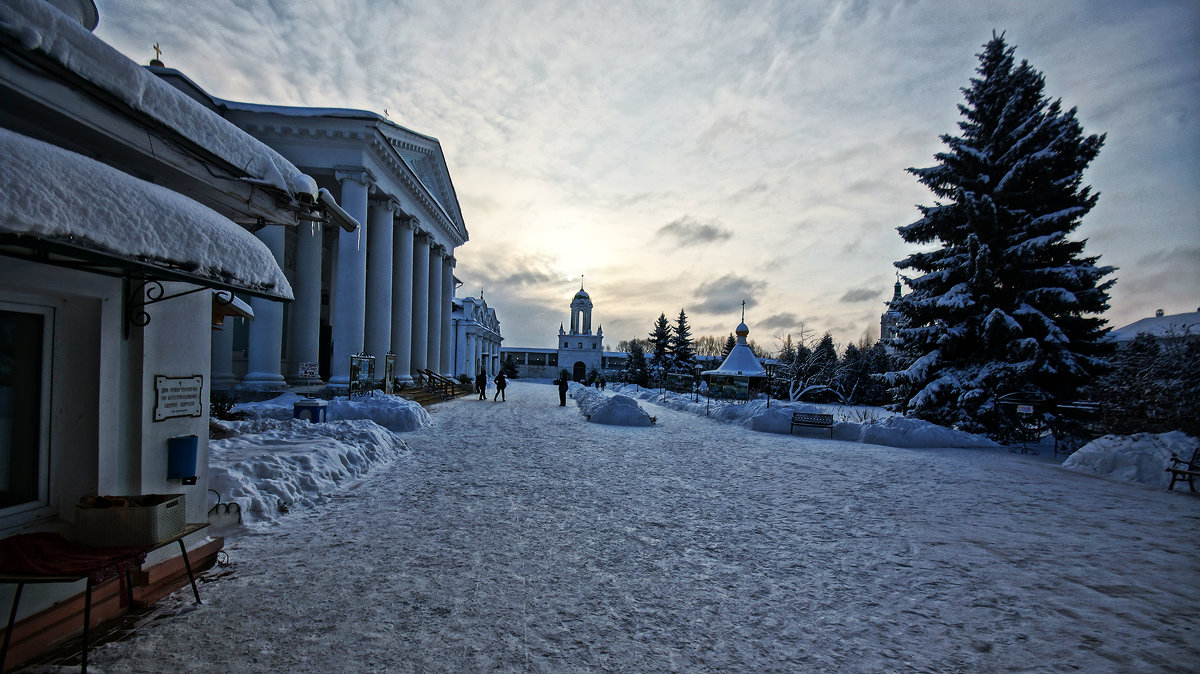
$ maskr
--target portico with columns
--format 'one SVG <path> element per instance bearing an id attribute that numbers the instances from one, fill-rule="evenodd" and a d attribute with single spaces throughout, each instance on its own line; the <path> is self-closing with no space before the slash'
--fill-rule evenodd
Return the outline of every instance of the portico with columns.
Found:
<path id="1" fill-rule="evenodd" d="M 481 293 L 480 297 L 455 297 L 452 302 L 453 309 L 452 318 L 453 333 L 451 370 L 456 375 L 463 374 L 474 376 L 483 370 L 490 380 L 499 372 L 502 337 L 499 321 L 495 309 L 488 306 Z"/>
<path id="2" fill-rule="evenodd" d="M 468 235 L 441 147 L 436 139 L 411 131 L 369 111 L 297 108 L 239 103 L 214 99 L 178 71 L 162 68 L 155 73 L 269 146 L 315 179 L 360 226 L 354 232 L 307 221 L 292 231 L 268 226 L 256 232 L 284 270 L 296 297 L 290 305 L 253 300 L 254 321 L 233 320 L 233 329 L 213 337 L 214 383 L 235 389 L 281 390 L 290 385 L 346 387 L 349 381 L 351 356 L 363 353 L 376 357 L 375 380 L 383 380 L 386 354 L 395 354 L 397 379 L 409 384 L 418 371 L 428 370 L 451 377 L 456 373 L 452 321 L 456 248 L 467 242 Z"/>

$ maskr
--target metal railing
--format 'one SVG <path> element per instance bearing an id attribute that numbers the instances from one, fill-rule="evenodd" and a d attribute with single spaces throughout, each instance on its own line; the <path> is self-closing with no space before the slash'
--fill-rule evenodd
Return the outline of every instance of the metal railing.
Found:
<path id="1" fill-rule="evenodd" d="M 427 369 L 417 371 L 416 383 L 420 388 L 436 395 L 445 400 L 453 398 L 459 395 L 458 389 L 461 385 L 456 380 L 439 374 Z"/>

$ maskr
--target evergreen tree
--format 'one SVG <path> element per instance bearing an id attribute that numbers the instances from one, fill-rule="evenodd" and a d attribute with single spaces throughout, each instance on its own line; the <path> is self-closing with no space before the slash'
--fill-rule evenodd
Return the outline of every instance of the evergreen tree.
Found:
<path id="1" fill-rule="evenodd" d="M 736 340 L 732 333 L 729 333 L 728 337 L 724 345 L 721 356 L 722 360 L 728 357 L 730 353 L 736 345 Z"/>
<path id="2" fill-rule="evenodd" d="M 501 361 L 500 372 L 504 374 L 506 378 L 515 379 L 519 377 L 519 371 L 518 366 L 512 354 L 505 354 Z"/>
<path id="3" fill-rule="evenodd" d="M 856 402 L 858 387 L 870 377 L 867 371 L 867 360 L 855 344 L 848 344 L 839 363 L 838 372 L 837 387 L 848 402 Z"/>
<path id="4" fill-rule="evenodd" d="M 796 355 L 796 349 L 792 341 L 790 333 L 786 335 L 784 343 L 776 357 L 781 366 L 786 367 L 790 366 L 795 361 Z"/>
<path id="5" fill-rule="evenodd" d="M 645 354 L 641 340 L 633 340 L 630 345 L 626 370 L 627 381 L 638 384 L 640 386 L 646 386 L 648 381 Z"/>
<path id="6" fill-rule="evenodd" d="M 825 333 L 817 346 L 812 350 L 809 385 L 833 386 L 836 384 L 836 371 L 838 363 L 838 358 L 831 333 Z"/>
<path id="7" fill-rule="evenodd" d="M 668 354 L 672 370 L 691 374 L 696 363 L 696 355 L 692 347 L 692 339 L 685 312 L 682 308 L 669 340 Z"/>
<path id="8" fill-rule="evenodd" d="M 888 373 L 900 396 L 899 408 L 921 418 L 974 431 L 999 432 L 994 399 L 1007 392 L 1034 391 L 1053 397 L 1069 396 L 1104 368 L 1106 322 L 1097 316 L 1108 307 L 1111 267 L 1096 267 L 1097 257 L 1082 256 L 1084 242 L 1068 239 L 1098 199 L 1082 181 L 1082 172 L 1099 153 L 1104 136 L 1084 136 L 1074 108 L 1063 112 L 1060 101 L 1044 97 L 1044 77 L 1024 60 L 1017 66 L 1003 37 L 994 35 L 979 56 L 978 75 L 964 91 L 959 136 L 942 135 L 948 150 L 935 155 L 935 167 L 907 170 L 935 194 L 934 205 L 918 207 L 924 217 L 898 229 L 904 241 L 927 248 L 895 263 L 898 268 L 918 273 L 906 280 L 912 291 L 893 305 L 906 323 L 899 335 L 905 370 Z"/>
<path id="9" fill-rule="evenodd" d="M 666 367 L 668 351 L 671 337 L 671 328 L 665 316 L 665 313 L 660 313 L 660 317 L 656 321 L 653 331 L 649 334 L 649 339 L 653 346 L 653 353 L 650 360 L 649 366 L 654 369 Z"/>

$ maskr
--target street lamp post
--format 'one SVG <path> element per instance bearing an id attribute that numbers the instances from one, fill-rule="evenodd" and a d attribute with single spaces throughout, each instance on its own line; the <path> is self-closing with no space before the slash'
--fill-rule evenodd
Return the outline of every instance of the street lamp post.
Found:
<path id="1" fill-rule="evenodd" d="M 765 367 L 767 375 L 767 404 L 766 406 L 769 410 L 771 399 L 771 392 L 774 369 L 777 367 L 777 363 L 766 363 Z"/>

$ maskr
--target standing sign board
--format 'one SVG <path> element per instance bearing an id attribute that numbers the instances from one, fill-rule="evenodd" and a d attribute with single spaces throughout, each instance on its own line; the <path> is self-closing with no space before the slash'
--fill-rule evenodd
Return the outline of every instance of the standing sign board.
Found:
<path id="1" fill-rule="evenodd" d="M 171 418 L 182 417 L 199 417 L 203 415 L 203 375 L 196 375 L 185 377 L 170 377 L 162 375 L 155 375 L 155 392 L 154 421 L 160 421 Z"/>
<path id="2" fill-rule="evenodd" d="M 395 369 L 396 357 L 394 353 L 388 352 L 385 356 L 384 392 L 389 395 L 394 394 Z"/>
<path id="3" fill-rule="evenodd" d="M 300 379 L 319 379 L 319 362 L 299 362 L 297 370 L 298 370 L 297 374 Z"/>
<path id="4" fill-rule="evenodd" d="M 351 357 L 349 384 L 349 397 L 371 395 L 371 387 L 374 371 L 374 356 L 361 354 Z"/>
<path id="5" fill-rule="evenodd" d="M 732 375 L 711 375 L 709 381 L 710 398 L 741 400 L 749 400 L 749 377 Z"/>
<path id="6" fill-rule="evenodd" d="M 666 375 L 666 388 L 671 391 L 681 393 L 691 393 L 695 385 L 695 376 L 691 374 L 679 373 L 670 373 Z"/>

